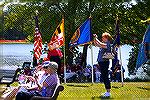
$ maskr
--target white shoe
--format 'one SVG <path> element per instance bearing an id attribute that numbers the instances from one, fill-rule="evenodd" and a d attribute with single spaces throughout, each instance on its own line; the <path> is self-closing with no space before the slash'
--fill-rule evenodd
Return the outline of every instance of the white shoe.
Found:
<path id="1" fill-rule="evenodd" d="M 105 97 L 110 97 L 111 96 L 110 92 L 105 92 L 105 94 L 104 92 L 102 96 Z"/>

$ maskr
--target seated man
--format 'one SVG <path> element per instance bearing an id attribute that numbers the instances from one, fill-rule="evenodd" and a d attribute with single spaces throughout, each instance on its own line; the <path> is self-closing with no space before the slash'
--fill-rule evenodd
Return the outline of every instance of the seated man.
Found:
<path id="1" fill-rule="evenodd" d="M 25 78 L 29 78 L 28 79 L 35 82 L 35 86 L 34 87 L 24 86 L 23 87 L 24 87 L 24 91 L 20 91 L 22 90 L 22 87 L 18 89 L 14 89 L 11 94 L 10 94 L 4 99 L 8 100 L 12 100 L 10 98 L 12 97 L 12 93 L 14 95 L 17 91 L 16 100 L 30 100 L 30 98 L 32 98 L 34 96 L 42 96 L 42 88 L 45 87 L 46 89 L 46 96 L 50 96 L 48 97 L 52 96 L 55 89 L 58 84 L 59 86 L 59 79 L 57 74 L 58 64 L 55 62 L 45 61 L 42 65 L 43 68 L 45 72 L 41 78 L 42 79 L 38 81 L 37 77 L 32 77 L 30 76 Z M 19 93 L 18 91 L 19 90 Z"/>

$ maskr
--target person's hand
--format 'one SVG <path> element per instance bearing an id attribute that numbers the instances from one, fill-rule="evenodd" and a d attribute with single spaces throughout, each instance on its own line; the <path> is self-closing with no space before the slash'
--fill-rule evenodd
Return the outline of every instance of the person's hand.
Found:
<path id="1" fill-rule="evenodd" d="M 93 45 L 97 45 L 99 41 L 97 38 L 94 38 L 93 43 L 95 44 Z"/>
<path id="2" fill-rule="evenodd" d="M 96 38 L 98 38 L 97 34 L 93 34 L 93 38 L 94 36 L 93 41 L 93 42 L 95 46 L 98 39 Z"/>
<path id="3" fill-rule="evenodd" d="M 97 34 L 93 34 L 94 39 L 97 38 L 98 38 Z"/>
<path id="4" fill-rule="evenodd" d="M 36 74 L 34 74 L 34 77 L 35 81 L 33 82 L 38 83 L 38 75 Z"/>
<path id="5" fill-rule="evenodd" d="M 36 74 L 34 74 L 34 78 L 37 80 L 38 79 L 38 75 Z"/>
<path id="6" fill-rule="evenodd" d="M 27 79 L 30 81 L 35 82 L 35 78 L 31 76 L 26 76 L 26 80 Z"/>

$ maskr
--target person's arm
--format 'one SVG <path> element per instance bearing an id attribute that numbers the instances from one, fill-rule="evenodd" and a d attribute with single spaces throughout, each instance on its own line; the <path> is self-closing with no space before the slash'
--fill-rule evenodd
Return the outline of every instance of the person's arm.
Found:
<path id="1" fill-rule="evenodd" d="M 94 45 L 98 47 L 105 48 L 107 48 L 107 44 L 100 41 L 96 38 L 94 40 Z"/>
<path id="2" fill-rule="evenodd" d="M 38 88 L 38 90 L 42 90 L 42 87 L 48 87 L 48 82 L 47 84 L 48 81 L 46 80 L 48 80 L 50 76 L 49 75 L 41 85 L 37 80 L 39 79 L 35 78 L 36 79 L 35 82 L 37 84 Z M 51 82 L 50 80 L 49 82 Z"/>
<path id="3" fill-rule="evenodd" d="M 37 82 L 36 83 L 37 85 L 39 90 L 43 90 L 42 89 L 43 86 Z"/>
<path id="4" fill-rule="evenodd" d="M 42 90 L 43 85 L 38 82 L 38 78 L 36 76 L 35 78 L 35 82 L 39 90 Z"/>
<path id="5" fill-rule="evenodd" d="M 32 86 L 33 85 L 32 83 L 34 83 L 36 80 L 33 76 L 25 76 L 26 78 L 32 82 L 31 84 L 31 86 L 30 86 L 26 86 L 26 89 L 30 91 L 32 90 L 36 90 L 38 88 L 34 86 Z"/>
<path id="6" fill-rule="evenodd" d="M 37 90 L 39 88 L 37 87 L 27 87 L 26 89 L 29 91 L 33 90 Z"/>

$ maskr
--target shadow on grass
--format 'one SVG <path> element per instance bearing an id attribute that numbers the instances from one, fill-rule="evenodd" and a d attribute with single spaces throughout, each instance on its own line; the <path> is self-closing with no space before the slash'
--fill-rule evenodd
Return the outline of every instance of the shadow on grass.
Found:
<path id="1" fill-rule="evenodd" d="M 138 87 L 137 88 L 150 91 L 150 88 Z"/>
<path id="2" fill-rule="evenodd" d="M 98 100 L 96 99 L 105 100 L 110 100 L 115 98 L 110 97 L 106 97 L 100 96 L 98 97 L 92 97 L 92 100 L 96 100 L 94 99 Z"/>
<path id="3" fill-rule="evenodd" d="M 90 86 L 82 85 L 70 85 L 72 84 L 66 86 L 68 86 L 79 87 L 88 87 Z"/>
<path id="4" fill-rule="evenodd" d="M 112 88 L 119 89 L 122 87 L 116 86 L 112 86 Z"/>

